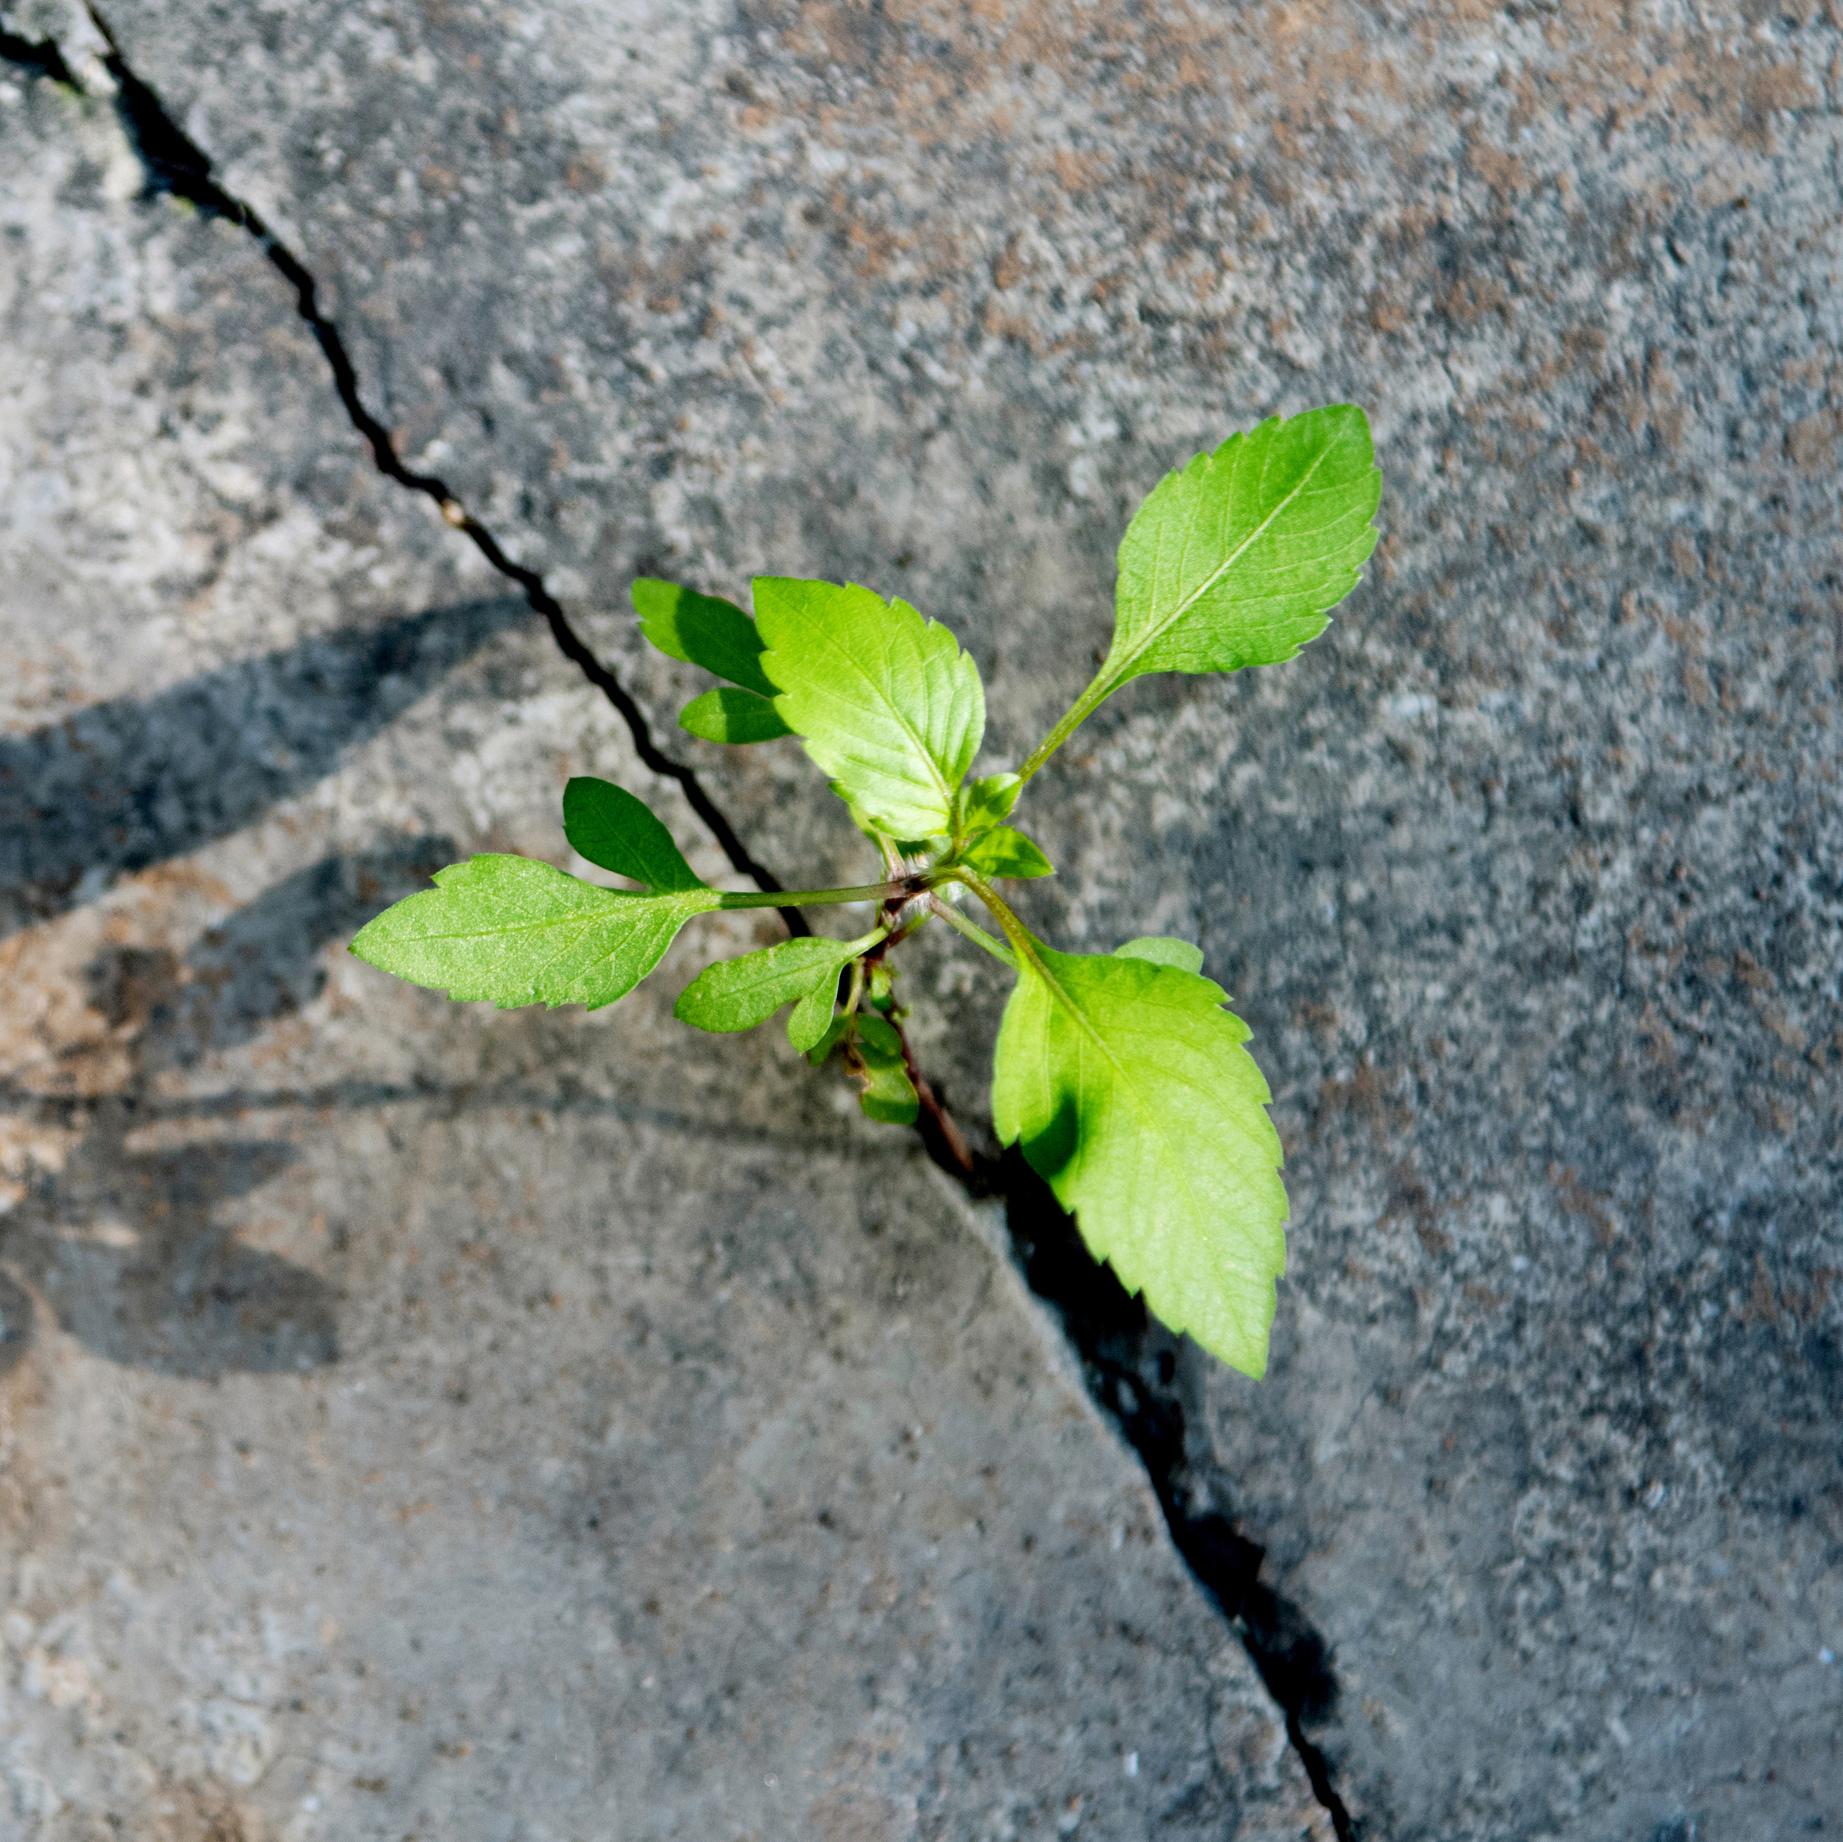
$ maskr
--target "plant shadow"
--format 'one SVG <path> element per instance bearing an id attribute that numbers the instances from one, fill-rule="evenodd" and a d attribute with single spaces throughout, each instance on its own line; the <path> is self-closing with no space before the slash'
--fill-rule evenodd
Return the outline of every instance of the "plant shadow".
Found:
<path id="1" fill-rule="evenodd" d="M 33 1344 L 42 1313 L 104 1360 L 183 1377 L 302 1371 L 338 1360 L 338 1289 L 302 1265 L 238 1241 L 231 1209 L 290 1167 L 298 1153 L 285 1139 L 235 1135 L 161 1144 L 151 1130 L 160 1081 L 256 1039 L 315 1000 L 327 981 L 321 953 L 457 855 L 452 839 L 391 834 L 366 851 L 333 855 L 286 876 L 205 933 L 186 951 L 111 944 L 85 967 L 85 1000 L 127 1062 L 101 1095 L 63 1102 L 15 1089 L 6 1110 L 29 1118 L 50 1112 L 79 1131 L 56 1170 L 38 1170 L 0 1226 L 0 1375 L 16 1368 Z M 443 675 L 527 612 L 519 601 L 497 599 L 395 619 L 379 628 L 320 637 L 197 677 L 145 700 L 117 699 L 0 745 L 0 937 L 94 899 L 115 880 L 227 836 L 334 770 L 343 751 L 380 731 Z"/>

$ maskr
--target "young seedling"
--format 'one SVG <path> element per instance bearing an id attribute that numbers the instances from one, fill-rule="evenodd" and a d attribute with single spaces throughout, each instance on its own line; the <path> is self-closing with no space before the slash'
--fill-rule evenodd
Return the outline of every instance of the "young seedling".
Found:
<path id="1" fill-rule="evenodd" d="M 1107 954 L 1063 954 L 1036 938 L 993 885 L 1053 873 L 1041 849 L 1008 822 L 1030 780 L 1105 697 L 1145 673 L 1228 671 L 1285 661 L 1321 632 L 1373 548 L 1380 481 L 1363 412 L 1340 405 L 1263 423 L 1166 477 L 1139 508 L 1119 549 L 1115 638 L 1094 680 L 1018 768 L 967 781 L 984 734 L 984 692 L 976 667 L 946 628 L 864 587 L 766 576 L 753 581 L 754 613 L 658 580 L 633 586 L 643 634 L 655 647 L 726 681 L 687 706 L 680 725 L 697 737 L 740 746 L 795 735 L 881 855 L 881 876 L 861 886 L 768 894 L 719 892 L 695 876 L 664 826 L 635 796 L 599 779 L 570 780 L 563 799 L 564 835 L 581 857 L 639 887 L 612 891 L 519 855 L 477 855 L 370 922 L 351 945 L 370 964 L 461 1000 L 598 1007 L 623 997 L 656 965 L 687 921 L 715 910 L 876 902 L 876 924 L 855 939 L 797 938 L 706 967 L 679 995 L 674 1015 L 709 1032 L 748 1030 L 791 1004 L 787 1035 L 815 1064 L 839 1053 L 872 1119 L 912 1124 L 921 1103 L 892 985 L 891 949 L 930 920 L 942 920 L 1016 975 L 997 1042 L 991 1104 L 1000 1142 L 1017 1145 L 1075 1218 L 1090 1248 L 1165 1322 L 1253 1377 L 1264 1373 L 1287 1208 L 1267 1087 L 1197 945 L 1170 938 L 1135 938 Z M 969 893 L 991 914 L 997 936 L 960 912 Z"/>

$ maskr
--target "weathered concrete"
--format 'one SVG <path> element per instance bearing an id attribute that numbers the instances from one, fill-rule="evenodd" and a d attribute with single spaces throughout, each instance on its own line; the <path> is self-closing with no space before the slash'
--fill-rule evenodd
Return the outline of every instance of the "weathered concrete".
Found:
<path id="1" fill-rule="evenodd" d="M 242 232 L 137 196 L 142 176 L 108 107 L 31 81 L 0 97 L 0 285 L 6 354 L 0 468 L 8 674 L 0 757 L 5 1003 L 0 1019 L 0 1641 L 0 1834 L 38 1839 L 789 1837 L 834 1842 L 1010 1835 L 1329 1837 L 1272 1703 L 1171 1552 L 1137 1466 L 1093 1415 L 1009 1273 L 904 1135 L 870 1128 L 771 1033 L 732 1044 L 670 1022 L 687 955 L 616 1013 L 496 1016 L 388 982 L 342 953 L 356 924 L 434 864 L 479 847 L 560 855 L 555 795 L 569 772 L 604 771 L 656 798 L 707 873 L 722 865 L 679 806 L 638 772 L 608 709 L 428 508 L 376 479 L 276 278 Z"/>
<path id="2" fill-rule="evenodd" d="M 1197 932 L 1250 1022 L 1275 1087 L 1298 1217 L 1271 1378 L 1260 1388 L 1194 1363 L 1199 1467 L 1333 1646 L 1344 1696 L 1316 1728 L 1351 1805 L 1377 1836 L 1780 1835 L 1843 1812 L 1839 1406 L 1839 708 L 1838 28 L 1826 6 L 1688 9 L 1009 6 L 367 8 L 316 3 L 263 14 L 142 0 L 113 16 L 134 63 L 325 279 L 386 420 L 542 568 L 661 712 L 687 683 L 634 650 L 621 590 L 647 566 L 734 590 L 757 568 L 858 576 L 953 622 L 989 672 L 996 766 L 1072 696 L 1105 629 L 1110 556 L 1127 508 L 1173 460 L 1266 412 L 1350 396 L 1372 409 L 1389 482 L 1374 580 L 1304 662 L 1244 681 L 1136 685 L 1035 793 L 1027 822 L 1065 871 L 1029 898 L 1053 938 L 1104 945 L 1150 926 Z M 731 757 L 687 743 L 765 858 L 785 872 L 854 873 L 853 839 L 789 749 Z M 944 1000 L 923 1036 L 955 1099 L 977 1108 L 997 980 L 928 941 L 918 982 Z"/>

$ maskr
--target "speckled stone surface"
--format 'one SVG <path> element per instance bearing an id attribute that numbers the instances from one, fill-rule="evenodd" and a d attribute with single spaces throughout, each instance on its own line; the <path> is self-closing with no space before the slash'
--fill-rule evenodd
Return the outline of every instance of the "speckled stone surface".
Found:
<path id="1" fill-rule="evenodd" d="M 707 874 L 724 868 L 685 810 L 639 772 L 611 711 L 428 507 L 376 479 L 283 287 L 243 232 L 140 196 L 143 175 L 106 103 L 17 78 L 0 91 L 0 521 L 6 669 L 0 783 L 0 1834 L 26 1842 L 645 1838 L 1223 1837 L 1328 1842 L 1331 1832 L 1252 1666 L 1175 1559 L 1136 1461 L 1101 1423 L 979 1223 L 901 1133 L 872 1129 L 774 1035 L 718 1042 L 670 1022 L 693 942 L 618 1013 L 493 1014 L 389 982 L 342 952 L 361 920 L 470 848 L 564 856 L 555 799 L 568 773 L 597 770 L 649 793 Z M 771 923 L 755 916 L 704 944 L 736 951 Z"/>
<path id="2" fill-rule="evenodd" d="M 110 15 L 134 66 L 323 280 L 368 390 L 407 458 L 438 469 L 551 582 L 668 728 L 691 676 L 638 655 L 622 594 L 644 569 L 736 593 L 757 570 L 861 578 L 950 622 L 988 672 L 992 767 L 1014 759 L 1077 691 L 1106 633 L 1112 550 L 1131 506 L 1174 461 L 1267 413 L 1348 398 L 1370 409 L 1387 483 L 1372 579 L 1300 663 L 1241 679 L 1137 684 L 1036 784 L 1024 821 L 1063 869 L 1026 904 L 1057 944 L 1103 946 L 1150 928 L 1194 934 L 1252 1025 L 1287 1150 L 1296 1217 L 1270 1378 L 1257 1387 L 1193 1359 L 1185 1377 L 1233 1513 L 1332 1649 L 1342 1696 L 1311 1724 L 1355 1817 L 1373 1837 L 1778 1837 L 1843 1820 L 1843 1494 L 1838 1092 L 1843 1055 L 1838 293 L 1843 36 L 1827 4 L 1722 7 L 1026 5 L 223 7 L 125 1 Z M 855 840 L 791 748 L 733 757 L 683 741 L 759 853 L 783 873 L 856 879 Z M 977 1115 L 999 981 L 925 940 L 920 1036 L 953 1101 Z M 522 802 L 516 744 L 473 797 Z M 418 568 L 459 567 L 401 507 Z"/>

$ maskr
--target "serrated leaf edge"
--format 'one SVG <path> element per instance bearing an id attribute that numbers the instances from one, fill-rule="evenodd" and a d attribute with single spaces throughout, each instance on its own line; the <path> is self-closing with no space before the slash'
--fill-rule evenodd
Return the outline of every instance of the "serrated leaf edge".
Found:
<path id="1" fill-rule="evenodd" d="M 1138 1089 L 1079 1006 L 1050 971 L 1035 948 L 1040 944 L 1021 927 L 1015 932 L 1006 927 L 1020 958 L 1044 983 L 1054 1002 L 1059 1003 L 1074 1021 L 1078 1029 L 1115 1072 L 1115 1078 L 1133 1097 L 1134 1110 L 1170 1151 L 1171 1142 L 1159 1126 L 1157 1109 L 1147 1107 Z M 1185 1194 L 1199 1217 L 1208 1215 L 1188 1178 L 1188 1161 L 1179 1154 L 1171 1154 L 1171 1161 L 1179 1173 Z M 1162 1303 L 1156 1314 L 1176 1332 L 1186 1331 L 1186 1324 L 1166 1315 Z M 1202 974 L 1184 974 L 1180 968 L 1161 966 L 1157 962 L 1139 961 L 1159 972 L 1176 972 L 1183 976 L 1202 978 Z M 1083 1213 L 1078 1205 L 1072 1212 L 1079 1224 Z M 1105 1254 L 1109 1264 L 1115 1264 L 1112 1254 Z M 1222 988 L 1204 979 L 1220 993 Z M 1021 1133 L 1004 1143 L 1016 1142 Z M 1217 1008 L 1227 1001 L 1225 993 Z M 1128 958 L 1123 964 L 1136 963 Z M 1097 1226 L 1097 1234 L 1105 1231 Z"/>
<path id="2" fill-rule="evenodd" d="M 949 783 L 930 746 L 888 694 L 855 659 L 841 660 L 861 679 L 875 704 L 885 710 L 913 745 L 939 791 L 943 831 L 952 823 L 954 795 L 966 776 L 963 770 L 959 781 Z M 937 628 L 953 649 L 948 668 L 951 673 L 971 657 L 952 630 L 899 597 L 886 597 L 866 584 L 849 582 L 842 585 L 873 597 L 886 608 L 904 607 L 921 621 L 924 643 Z M 798 687 L 778 689 L 773 703 L 792 733 L 804 737 L 804 732 L 793 728 L 790 716 L 781 707 L 782 697 L 798 694 Z M 768 646 L 761 654 L 763 675 L 779 685 L 767 662 L 779 648 Z M 856 810 L 857 803 L 841 793 L 835 781 L 831 789 Z M 866 813 L 875 824 L 877 815 Z M 983 686 L 981 682 L 981 700 L 983 709 Z"/>
<path id="3" fill-rule="evenodd" d="M 1319 453 L 1299 481 L 1205 580 L 1201 583 L 1162 620 L 1155 624 L 1117 663 L 1111 650 L 1100 677 L 1110 683 L 1127 675 L 1133 664 L 1175 625 L 1229 572 L 1242 556 L 1305 489 L 1336 444 L 1328 443 Z M 1276 416 L 1246 434 L 1230 438 L 1245 441 L 1262 427 L 1283 425 L 1286 419 Z M 1220 447 L 1199 458 L 1214 459 L 1221 451 Z M 1191 462 L 1175 476 L 1181 479 Z"/>

